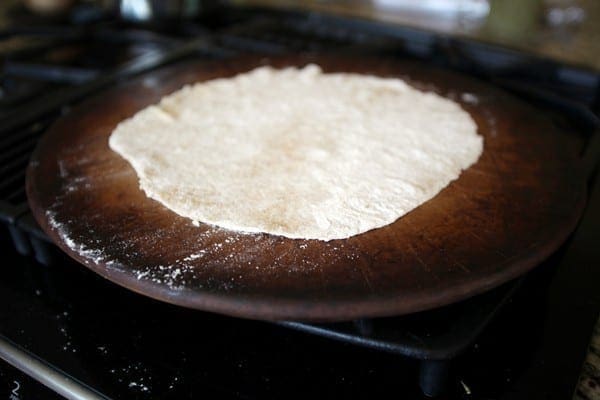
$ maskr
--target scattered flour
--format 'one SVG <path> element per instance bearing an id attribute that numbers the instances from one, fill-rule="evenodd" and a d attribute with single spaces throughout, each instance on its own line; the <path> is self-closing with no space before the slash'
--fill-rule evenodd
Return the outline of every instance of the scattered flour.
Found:
<path id="1" fill-rule="evenodd" d="M 463 102 L 470 104 L 475 105 L 479 104 L 479 99 L 476 95 L 469 93 L 464 92 L 466 93 L 462 93 L 461 98 Z"/>
<path id="2" fill-rule="evenodd" d="M 84 258 L 86 263 L 93 262 L 94 264 L 98 264 L 105 260 L 106 257 L 100 249 L 92 249 L 82 244 L 76 243 L 71 237 L 64 224 L 61 223 L 56 220 L 56 215 L 53 211 L 49 210 L 46 213 L 50 226 L 56 231 L 64 243 L 72 250 Z"/>
<path id="3" fill-rule="evenodd" d="M 188 256 L 183 259 L 185 261 L 192 261 L 204 256 L 206 252 L 205 250 L 202 250 L 197 253 L 193 254 L 192 254 Z"/>
<path id="4" fill-rule="evenodd" d="M 149 266 L 131 271 L 137 280 L 148 280 L 154 283 L 163 284 L 174 290 L 182 289 L 186 283 L 186 279 L 180 279 L 186 274 L 191 274 L 194 267 L 186 263 L 197 259 L 203 256 L 205 251 L 201 249 L 200 251 L 190 255 L 181 260 L 177 260 L 178 265 L 167 265 Z M 91 248 L 83 244 L 76 243 L 69 231 L 66 224 L 59 222 L 56 217 L 56 213 L 49 210 L 46 213 L 49 224 L 58 234 L 61 239 L 71 250 L 75 252 L 83 258 L 85 263 L 102 264 L 109 268 L 115 269 L 121 264 L 117 261 L 107 259 L 107 255 L 100 249 L 95 248 Z"/>

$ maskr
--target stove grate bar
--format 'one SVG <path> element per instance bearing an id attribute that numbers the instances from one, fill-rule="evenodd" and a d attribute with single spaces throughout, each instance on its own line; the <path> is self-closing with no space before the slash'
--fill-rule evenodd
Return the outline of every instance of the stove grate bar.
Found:
<path id="1" fill-rule="evenodd" d="M 25 139 L 19 142 L 15 146 L 4 149 L 0 154 L 0 183 L 2 175 L 8 171 L 12 170 L 15 165 L 20 164 L 21 160 L 28 159 L 30 154 L 34 147 L 37 141 L 37 137 L 26 137 Z"/>
<path id="2" fill-rule="evenodd" d="M 188 41 L 168 52 L 158 51 L 151 52 L 132 60 L 121 67 L 100 76 L 86 84 L 63 90 L 58 93 L 43 97 L 17 110 L 0 122 L 0 136 L 6 135 L 11 131 L 26 125 L 79 100 L 117 81 L 136 75 L 190 55 L 199 53 L 215 55 L 222 55 L 223 53 L 209 43 L 205 37 Z"/>
<path id="3" fill-rule="evenodd" d="M 72 84 L 83 84 L 95 78 L 99 75 L 99 71 L 94 69 L 59 66 L 50 66 L 45 64 L 27 63 L 12 61 L 6 61 L 4 65 L 4 75 L 23 78 L 31 78 L 43 81 Z"/>
<path id="4" fill-rule="evenodd" d="M 37 139 L 43 130 L 47 128 L 49 124 L 54 118 L 54 116 L 51 118 L 47 118 L 43 121 L 32 123 L 28 128 L 13 131 L 8 134 L 0 139 L 0 151 L 4 151 L 18 145 L 22 141 L 26 140 L 30 140 L 30 138 Z"/>
<path id="5" fill-rule="evenodd" d="M 81 400 L 110 400 L 110 398 L 97 391 L 89 386 L 63 371 L 49 364 L 0 334 L 0 357 L 8 363 L 66 398 Z"/>

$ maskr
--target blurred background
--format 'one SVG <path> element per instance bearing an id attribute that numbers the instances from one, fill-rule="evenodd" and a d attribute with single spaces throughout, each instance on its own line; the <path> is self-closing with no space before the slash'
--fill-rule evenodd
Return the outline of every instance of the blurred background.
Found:
<path id="1" fill-rule="evenodd" d="M 492 43 L 507 46 L 570 63 L 596 69 L 600 68 L 600 2 L 593 0 L 523 0 L 516 2 L 509 0 L 370 0 L 305 0 L 221 0 L 42 0 L 4 0 L 0 6 L 0 26 L 14 25 L 19 19 L 24 23 L 29 23 L 28 13 L 44 19 L 76 18 L 85 19 L 108 13 L 117 14 L 126 20 L 140 22 L 160 21 L 177 19 L 210 18 L 210 14 L 220 7 L 228 6 L 251 7 L 264 7 L 293 10 L 306 10 L 375 20 L 393 24 L 400 24 L 453 35 L 464 36 Z"/>

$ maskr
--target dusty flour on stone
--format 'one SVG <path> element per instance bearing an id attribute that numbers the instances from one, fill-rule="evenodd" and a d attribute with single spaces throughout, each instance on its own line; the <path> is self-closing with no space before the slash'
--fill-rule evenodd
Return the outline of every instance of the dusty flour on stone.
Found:
<path id="1" fill-rule="evenodd" d="M 427 93 L 414 89 L 402 80 L 347 73 L 323 73 L 318 66 L 310 65 L 303 68 L 276 69 L 263 67 L 229 78 L 217 79 L 185 87 L 119 124 L 110 137 L 110 147 L 128 160 L 138 174 L 140 185 L 146 194 L 182 216 L 236 231 L 262 232 L 294 238 L 327 240 L 345 238 L 389 224 L 433 197 L 480 157 L 484 143 L 472 118 L 457 103 L 433 93 Z"/>

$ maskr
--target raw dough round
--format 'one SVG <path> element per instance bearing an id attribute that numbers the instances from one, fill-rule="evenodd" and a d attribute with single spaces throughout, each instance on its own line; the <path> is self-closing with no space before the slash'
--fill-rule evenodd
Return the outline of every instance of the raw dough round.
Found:
<path id="1" fill-rule="evenodd" d="M 131 163 L 146 194 L 182 216 L 236 231 L 262 232 L 294 238 L 329 240 L 345 238 L 389 224 L 433 197 L 477 160 L 482 153 L 483 141 L 472 118 L 457 103 L 433 93 L 422 92 L 397 79 L 346 73 L 323 73 L 318 66 L 310 65 L 303 68 L 274 69 L 266 66 L 231 78 L 217 79 L 188 86 L 163 98 L 159 104 L 148 107 L 117 126 L 109 140 L 110 147 Z"/>

